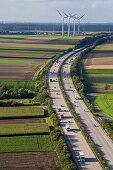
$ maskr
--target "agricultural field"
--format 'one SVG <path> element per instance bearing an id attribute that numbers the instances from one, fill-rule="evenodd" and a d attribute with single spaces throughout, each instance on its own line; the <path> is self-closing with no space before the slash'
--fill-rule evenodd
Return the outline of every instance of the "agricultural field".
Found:
<path id="1" fill-rule="evenodd" d="M 112 117 L 113 119 L 113 94 L 99 94 L 95 96 L 94 100 L 96 104 L 102 112 L 109 116 L 110 117 Z"/>
<path id="2" fill-rule="evenodd" d="M 113 93 L 113 73 L 112 75 L 113 70 L 107 70 L 106 68 L 106 73 L 105 75 L 105 70 L 102 71 L 100 68 L 100 71 L 95 70 L 97 69 L 92 69 L 90 70 L 85 70 L 83 75 L 84 77 L 86 86 L 88 93 Z M 111 74 L 108 73 L 111 71 Z"/>
<path id="3" fill-rule="evenodd" d="M 55 43 L 50 41 L 52 39 L 44 38 L 40 38 L 26 37 L 4 36 L 0 36 L 1 41 L 3 41 L 4 42 L 0 42 L 0 80 L 32 80 L 36 72 L 37 72 L 46 64 L 48 60 L 53 58 L 57 55 L 62 53 L 63 51 L 74 47 L 74 45 L 66 44 L 63 42 L 60 44 L 56 42 Z M 75 41 L 74 39 L 73 42 Z"/>
<path id="4" fill-rule="evenodd" d="M 41 170 L 62 170 L 62 169 L 59 163 L 58 158 L 55 152 L 24 152 L 22 153 L 10 153 L 0 154 L 0 169 L 4 169 L 17 170 L 22 170 L 20 169 L 29 170 L 38 170 L 36 169 Z"/>
<path id="5" fill-rule="evenodd" d="M 24 106 L 22 107 L 0 107 L 0 116 L 1 120 L 3 118 L 23 118 L 27 117 L 25 118 L 34 117 L 44 117 L 44 112 L 43 108 L 35 106 Z"/>
<path id="6" fill-rule="evenodd" d="M 50 137 L 50 135 L 34 135 L 30 136 L 22 136 L 6 137 L 0 137 L 0 146 L 3 146 L 1 147 L 0 148 L 0 153 L 11 152 L 27 152 L 44 151 L 52 151 L 54 150 Z"/>
<path id="7" fill-rule="evenodd" d="M 46 51 L 47 49 L 47 51 L 52 50 L 61 50 L 59 51 L 65 50 L 69 48 L 73 48 L 75 46 L 73 45 L 61 45 L 50 43 L 52 44 L 40 44 L 36 43 L 38 44 L 35 44 L 31 43 L 33 44 L 25 43 L 27 44 L 23 43 L 0 43 L 0 50 L 4 51 L 2 50 L 10 50 L 10 49 L 14 50 L 12 49 L 16 50 L 15 49 L 19 50 L 20 49 L 24 51 L 25 50 L 26 52 L 28 48 L 30 51 L 34 50 L 38 50 L 38 51 L 42 50 Z"/>
<path id="8" fill-rule="evenodd" d="M 97 92 L 104 93 L 113 93 L 113 43 L 107 43 L 109 44 L 105 44 L 97 46 L 91 53 L 85 56 L 85 57 L 82 61 L 83 68 L 84 68 L 83 72 L 83 76 L 85 80 L 87 92 L 90 93 L 99 93 Z"/>
<path id="9" fill-rule="evenodd" d="M 27 60 L 19 59 L 11 59 L 7 58 L 9 59 L 0 59 L 0 80 L 32 80 L 33 77 L 35 73 L 36 72 L 41 69 L 43 65 L 44 66 L 48 60 L 43 59 L 45 60 L 35 59 L 36 60 L 30 59 L 32 60 L 26 59 Z"/>
<path id="10" fill-rule="evenodd" d="M 45 123 L 26 123 L 22 124 L 1 124 L 0 127 L 0 136 L 13 136 L 22 135 L 26 135 L 41 134 L 49 134 L 50 132 L 49 126 Z"/>
<path id="11" fill-rule="evenodd" d="M 16 119 L 18 118 L 12 119 L 7 119 L 9 118 L 5 119 L 0 119 L 0 124 L 16 124 L 29 123 L 46 123 L 46 119 L 44 118 L 25 118 L 21 119 L 23 118 Z"/>
<path id="12" fill-rule="evenodd" d="M 28 80 L 23 80 L 25 81 L 20 80 L 22 81 L 12 80 L 3 80 L 5 81 L 0 80 L 0 86 L 6 86 L 8 90 L 12 88 L 15 88 L 13 87 L 20 89 L 18 88 L 22 88 L 30 90 L 34 92 L 35 91 L 35 87 L 36 81 Z"/>

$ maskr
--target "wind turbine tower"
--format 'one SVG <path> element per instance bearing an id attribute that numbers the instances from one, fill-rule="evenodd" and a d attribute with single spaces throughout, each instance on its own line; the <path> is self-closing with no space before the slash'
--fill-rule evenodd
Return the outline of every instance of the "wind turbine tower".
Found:
<path id="1" fill-rule="evenodd" d="M 70 14 L 68 15 L 65 13 L 64 13 L 68 19 L 68 37 L 70 37 L 70 19 L 72 16 Z"/>
<path id="2" fill-rule="evenodd" d="M 80 21 L 85 15 L 86 14 L 83 15 L 78 17 L 78 35 L 80 35 Z"/>
<path id="3" fill-rule="evenodd" d="M 59 14 L 62 18 L 62 37 L 64 37 L 64 19 L 68 17 L 64 17 L 59 11 L 60 10 L 57 10 Z"/>

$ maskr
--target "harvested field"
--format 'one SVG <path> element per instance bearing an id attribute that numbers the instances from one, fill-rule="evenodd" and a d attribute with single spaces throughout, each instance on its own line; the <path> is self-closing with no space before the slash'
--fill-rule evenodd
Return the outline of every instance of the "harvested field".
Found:
<path id="1" fill-rule="evenodd" d="M 92 69 L 90 68 L 95 69 L 93 68 L 97 69 L 95 68 L 100 68 L 100 69 L 105 67 L 106 69 L 109 68 L 107 69 L 112 68 L 113 68 L 113 53 L 91 53 L 87 55 L 85 59 L 83 59 L 83 64 L 85 68 Z"/>
<path id="2" fill-rule="evenodd" d="M 36 71 L 38 71 L 47 61 L 48 60 L 43 60 L 43 61 L 38 59 L 32 60 L 34 59 L 30 60 L 26 59 L 27 60 L 23 59 L 25 60 L 15 59 L 16 60 L 7 59 L 7 64 L 5 59 L 5 62 L 4 59 L 2 60 L 0 60 L 1 61 L 0 64 L 0 80 L 32 80 L 33 77 Z M 19 62 L 21 63 L 18 63 Z"/>
<path id="3" fill-rule="evenodd" d="M 11 153 L 4 154 L 0 154 L 0 169 L 2 170 L 6 169 L 4 170 L 19 170 L 23 169 L 26 170 L 61 170 L 57 156 L 55 152 L 27 152 L 23 153 L 15 153 L 11 154 Z"/>
<path id="4" fill-rule="evenodd" d="M 113 43 L 107 43 L 105 44 L 99 45 L 93 50 L 96 51 L 109 51 L 107 52 L 112 51 L 113 51 Z"/>
<path id="5" fill-rule="evenodd" d="M 0 118 L 0 124 L 20 124 L 23 123 L 21 124 L 26 123 L 46 123 L 45 119 L 43 118 L 28 118 L 24 119 L 5 119 L 1 120 Z"/>
<path id="6" fill-rule="evenodd" d="M 52 44 L 32 44 L 18 43 L 14 42 L 16 43 L 0 43 L 0 49 L 15 49 L 13 48 L 18 49 L 33 49 L 31 50 L 36 49 L 36 50 L 39 49 L 37 50 L 41 49 L 52 50 L 50 49 L 54 50 L 52 49 L 59 50 L 65 50 L 69 48 L 73 48 L 75 46 L 73 45 L 61 45 L 57 44 L 59 45 L 55 44 L 51 43 Z"/>

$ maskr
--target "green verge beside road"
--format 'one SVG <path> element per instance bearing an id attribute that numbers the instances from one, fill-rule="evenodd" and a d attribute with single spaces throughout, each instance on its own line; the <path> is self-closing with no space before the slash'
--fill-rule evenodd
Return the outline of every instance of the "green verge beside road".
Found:
<path id="1" fill-rule="evenodd" d="M 35 106 L 27 106 L 29 107 L 25 106 L 20 107 L 22 106 L 18 107 L 0 107 L 0 118 L 23 118 L 27 117 L 25 118 L 30 117 L 42 117 L 44 116 L 44 112 L 43 108 Z"/>
<path id="2" fill-rule="evenodd" d="M 50 138 L 50 135 L 33 135 L 31 136 L 22 136 L 6 137 L 0 137 L 0 146 L 3 146 L 1 147 L 0 148 L 0 153 L 11 152 L 23 152 L 44 151 L 52 151 L 54 150 L 53 145 Z"/>
<path id="3" fill-rule="evenodd" d="M 96 104 L 103 113 L 113 118 L 113 94 L 99 94 L 95 96 L 94 99 L 94 100 Z"/>
<path id="4" fill-rule="evenodd" d="M 45 123 L 26 123 L 24 124 L 1 124 L 0 127 L 0 136 L 11 136 L 22 135 L 26 135 L 41 134 L 49 134 L 50 132 L 50 130 L 47 124 Z"/>

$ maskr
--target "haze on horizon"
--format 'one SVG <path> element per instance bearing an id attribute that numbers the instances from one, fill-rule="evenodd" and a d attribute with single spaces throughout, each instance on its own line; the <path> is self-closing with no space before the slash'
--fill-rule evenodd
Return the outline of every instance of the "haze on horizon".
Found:
<path id="1" fill-rule="evenodd" d="M 40 23 L 49 22 L 60 22 L 61 18 L 57 12 L 57 9 L 61 11 L 62 12 L 63 11 L 69 13 L 76 14 L 80 15 L 85 14 L 85 16 L 83 20 L 80 22 L 89 23 L 113 23 L 113 0 L 0 0 L 0 21 L 9 22 L 42 22 Z"/>

